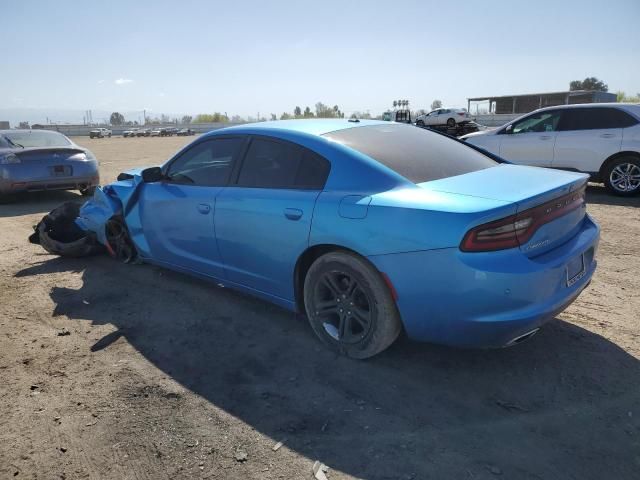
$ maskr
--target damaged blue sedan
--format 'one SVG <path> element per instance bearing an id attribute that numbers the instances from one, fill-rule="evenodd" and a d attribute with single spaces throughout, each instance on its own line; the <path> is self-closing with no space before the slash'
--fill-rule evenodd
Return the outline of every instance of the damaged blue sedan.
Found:
<path id="1" fill-rule="evenodd" d="M 586 212 L 585 193 L 587 175 L 511 164 L 447 136 L 409 125 L 375 121 L 305 120 L 251 124 L 222 129 L 199 137 L 162 166 L 126 171 L 113 183 L 98 189 L 93 198 L 80 207 L 51 212 L 33 236 L 49 250 L 65 255 L 74 244 L 77 256 L 101 247 L 125 261 L 139 260 L 198 276 L 249 293 L 294 311 L 304 312 L 317 336 L 333 349 L 354 358 L 369 358 L 391 345 L 403 329 L 411 339 L 465 347 L 502 347 L 516 344 L 534 335 L 541 326 L 571 304 L 592 279 L 600 229 Z M 71 239 L 56 234 L 56 216 L 71 221 Z"/>

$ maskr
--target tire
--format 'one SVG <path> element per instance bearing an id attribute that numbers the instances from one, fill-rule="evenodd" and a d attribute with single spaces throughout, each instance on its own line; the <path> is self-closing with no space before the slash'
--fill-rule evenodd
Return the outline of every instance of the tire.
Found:
<path id="1" fill-rule="evenodd" d="M 603 170 L 603 178 L 606 188 L 612 193 L 619 196 L 632 196 L 640 193 L 640 157 L 629 155 L 624 155 L 608 163 Z"/>
<path id="2" fill-rule="evenodd" d="M 14 203 L 16 200 L 16 196 L 12 194 L 0 194 L 0 205 Z"/>
<path id="3" fill-rule="evenodd" d="M 312 264 L 305 278 L 304 287 L 304 302 L 308 320 L 317 336 L 334 351 L 355 359 L 364 359 L 374 356 L 387 348 L 396 340 L 402 329 L 400 316 L 391 293 L 382 276 L 373 266 L 364 259 L 354 254 L 337 251 L 324 254 Z"/>
<path id="4" fill-rule="evenodd" d="M 423 121 L 421 120 L 419 120 L 416 122 L 416 126 L 423 128 L 424 128 L 425 125 Z"/>
<path id="5" fill-rule="evenodd" d="M 447 121 L 447 126 L 451 128 L 455 127 L 456 125 L 455 119 L 453 118 L 449 118 Z"/>
<path id="6" fill-rule="evenodd" d="M 108 134 L 108 137 L 111 138 L 112 134 Z"/>
<path id="7" fill-rule="evenodd" d="M 105 224 L 106 247 L 110 255 L 114 258 L 124 263 L 136 263 L 138 257 L 136 249 L 130 237 L 127 226 L 121 217 L 113 217 Z"/>
<path id="8" fill-rule="evenodd" d="M 96 188 L 95 186 L 90 186 L 92 187 L 89 187 L 82 189 L 79 190 L 82 196 L 93 196 L 95 192 Z"/>

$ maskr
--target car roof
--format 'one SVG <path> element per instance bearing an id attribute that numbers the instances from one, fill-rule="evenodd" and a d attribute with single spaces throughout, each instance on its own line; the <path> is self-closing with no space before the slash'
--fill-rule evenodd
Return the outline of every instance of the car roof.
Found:
<path id="1" fill-rule="evenodd" d="M 33 129 L 6 129 L 0 130 L 0 134 L 21 133 L 30 133 L 34 131 L 41 132 L 47 132 L 60 134 L 61 135 L 65 135 L 61 132 L 60 132 L 53 130 L 35 128 Z"/>
<path id="2" fill-rule="evenodd" d="M 317 136 L 336 131 L 367 126 L 383 124 L 387 124 L 390 122 L 375 120 L 364 120 L 352 121 L 345 119 L 298 119 L 294 120 L 285 120 L 261 122 L 238 125 L 216 130 L 209 134 L 232 133 L 240 133 L 262 131 L 267 132 L 274 131 L 284 131 L 307 134 Z"/>
<path id="3" fill-rule="evenodd" d="M 633 107 L 637 108 L 640 104 L 627 103 L 613 102 L 607 103 L 595 103 L 573 104 L 564 104 L 546 107 L 538 109 L 537 111 L 549 110 L 562 108 L 563 109 L 584 108 L 613 107 L 622 108 L 629 107 Z"/>

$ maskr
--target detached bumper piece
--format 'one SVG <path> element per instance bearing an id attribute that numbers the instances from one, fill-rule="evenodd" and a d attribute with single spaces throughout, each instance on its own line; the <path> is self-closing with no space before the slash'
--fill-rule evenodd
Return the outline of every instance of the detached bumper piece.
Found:
<path id="1" fill-rule="evenodd" d="M 34 228 L 34 233 L 28 238 L 31 243 L 40 245 L 49 253 L 65 257 L 83 257 L 104 252 L 106 248 L 97 241 L 95 233 L 81 229 L 75 222 L 79 215 L 80 205 L 72 202 L 67 202 L 48 213 Z"/>

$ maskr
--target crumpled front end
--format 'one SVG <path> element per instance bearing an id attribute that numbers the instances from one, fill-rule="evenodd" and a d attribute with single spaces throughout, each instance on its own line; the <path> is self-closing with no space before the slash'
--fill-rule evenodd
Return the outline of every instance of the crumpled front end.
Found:
<path id="1" fill-rule="evenodd" d="M 34 227 L 35 233 L 28 239 L 33 243 L 38 243 L 50 253 L 63 256 L 82 256 L 92 254 L 105 249 L 113 256 L 128 262 L 136 258 L 138 251 L 148 252 L 146 240 L 143 235 L 137 206 L 138 192 L 143 182 L 140 173 L 141 169 L 134 169 L 119 175 L 117 181 L 103 187 L 97 187 L 93 197 L 81 206 L 76 203 L 68 202 L 55 209 L 42 219 L 40 223 Z"/>

